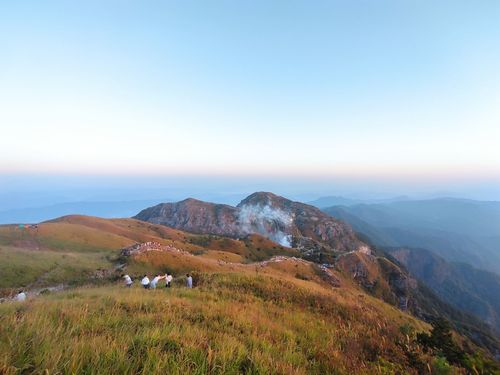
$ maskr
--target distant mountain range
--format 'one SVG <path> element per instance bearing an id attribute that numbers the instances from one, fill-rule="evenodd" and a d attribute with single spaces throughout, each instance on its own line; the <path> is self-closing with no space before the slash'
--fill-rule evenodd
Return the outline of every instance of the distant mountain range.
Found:
<path id="1" fill-rule="evenodd" d="M 475 267 L 500 273 L 500 202 L 491 202 L 446 198 L 429 200 L 399 201 L 380 204 L 361 204 L 346 206 L 336 206 L 324 208 L 323 211 L 335 217 L 350 223 L 356 231 L 368 236 L 375 245 L 391 247 L 406 246 L 414 248 L 424 248 L 432 251 L 448 260 L 467 263 Z"/>
<path id="2" fill-rule="evenodd" d="M 321 197 L 307 203 L 321 209 L 330 207 L 335 206 L 351 206 L 361 204 L 372 204 L 393 202 L 411 200 L 408 196 L 396 196 L 391 198 L 379 199 L 358 199 L 348 198 L 341 196 L 329 196 L 325 197 Z"/>
<path id="3" fill-rule="evenodd" d="M 144 207 L 159 203 L 161 200 L 133 200 L 131 201 L 86 201 L 68 202 L 36 207 L 23 208 L 0 211 L 0 224 L 17 223 L 36 223 L 57 217 L 74 214 L 97 216 L 107 218 L 111 218 L 130 217 L 136 213 Z"/>

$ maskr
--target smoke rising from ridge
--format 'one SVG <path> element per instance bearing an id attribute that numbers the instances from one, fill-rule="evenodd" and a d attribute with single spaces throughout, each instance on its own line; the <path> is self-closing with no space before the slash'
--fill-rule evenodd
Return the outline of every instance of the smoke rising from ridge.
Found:
<path id="1" fill-rule="evenodd" d="M 291 236 L 288 232 L 293 222 L 293 215 L 282 210 L 273 207 L 269 205 L 244 205 L 239 209 L 238 218 L 241 228 L 244 232 L 251 233 L 258 233 L 267 237 L 283 246 L 291 247 Z"/>

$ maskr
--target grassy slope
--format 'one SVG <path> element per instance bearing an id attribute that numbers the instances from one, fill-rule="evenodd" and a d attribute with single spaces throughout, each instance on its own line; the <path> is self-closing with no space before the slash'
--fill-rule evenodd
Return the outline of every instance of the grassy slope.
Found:
<path id="1" fill-rule="evenodd" d="M 193 291 L 180 289 L 145 292 L 136 287 L 130 290 L 115 287 L 85 288 L 37 298 L 23 305 L 12 303 L 0 305 L 0 373 L 37 372 L 47 369 L 51 372 L 148 373 L 170 371 L 176 373 L 196 372 L 307 373 L 353 373 L 412 371 L 400 346 L 396 344 L 400 339 L 399 327 L 406 322 L 420 330 L 426 328 L 423 323 L 364 293 L 348 278 L 334 272 L 343 287 L 333 290 L 316 266 L 302 260 L 290 260 L 261 264 L 248 262 L 266 259 L 275 254 L 297 254 L 259 236 L 251 236 L 242 240 L 195 235 L 130 219 L 109 220 L 80 216 L 70 216 L 40 225 L 38 233 L 22 232 L 13 226 L 0 226 L 0 254 L 3 260 L 0 281 L 31 283 L 33 279 L 47 283 L 74 280 L 76 275 L 85 276 L 95 269 L 112 267 L 120 248 L 136 242 L 155 241 L 175 246 L 185 252 L 151 252 L 128 259 L 126 271 L 135 276 L 173 271 L 179 284 L 181 273 L 193 272 L 200 287 Z"/>
<path id="2" fill-rule="evenodd" d="M 129 290 L 119 287 L 83 288 L 38 298 L 25 304 L 0 304 L 0 373 L 17 373 L 21 368 L 27 372 L 40 371 L 71 373 L 175 373 L 266 373 L 366 373 L 415 372 L 409 366 L 400 346 L 395 343 L 403 338 L 398 329 L 405 322 L 419 330 L 427 329 L 423 323 L 373 298 L 352 289 L 327 289 L 316 283 L 287 277 L 277 278 L 266 275 L 227 273 L 200 276 L 197 289 L 189 290 L 175 286 L 170 290 L 145 291 L 136 286 Z"/>
<path id="3" fill-rule="evenodd" d="M 106 254 L 93 252 L 86 254 L 76 254 L 71 252 L 35 251 L 10 247 L 0 246 L 0 289 L 6 289 L 29 286 L 34 288 L 52 285 L 66 282 L 70 280 L 74 283 L 85 278 L 98 269 L 109 267 L 110 263 L 109 259 Z"/>
<path id="4" fill-rule="evenodd" d="M 116 250 L 137 242 L 154 241 L 175 246 L 183 250 L 192 252 L 206 249 L 224 251 L 238 254 L 248 261 L 264 258 L 277 254 L 297 255 L 296 251 L 282 247 L 258 235 L 253 235 L 241 240 L 212 236 L 191 234 L 163 226 L 147 223 L 132 219 L 104 219 L 86 216 L 73 215 L 64 217 L 48 222 L 40 224 L 38 229 L 21 229 L 14 225 L 0 225 L 0 245 L 10 246 L 35 250 L 40 249 L 57 251 L 62 250 L 66 251 L 70 249 L 75 252 L 84 252 L 108 250 Z"/>
<path id="5" fill-rule="evenodd" d="M 203 236 L 191 234 L 159 225 L 155 225 L 131 219 L 104 219 L 86 216 L 72 215 L 40 224 L 37 229 L 21 229 L 14 225 L 0 225 L 0 254 L 2 261 L 0 265 L 0 294 L 9 294 L 16 287 L 42 287 L 60 283 L 74 282 L 86 278 L 98 269 L 112 269 L 121 249 L 137 242 L 156 241 L 165 244 L 169 244 L 186 251 L 201 255 L 201 258 L 221 259 L 227 262 L 248 262 L 266 259 L 273 255 L 282 253 L 292 255 L 298 254 L 293 250 L 284 248 L 260 236 L 253 236 L 240 240 L 210 236 Z M 192 268 L 201 268 L 204 263 L 200 261 L 183 262 L 184 266 L 176 268 L 183 271 L 188 271 Z"/>

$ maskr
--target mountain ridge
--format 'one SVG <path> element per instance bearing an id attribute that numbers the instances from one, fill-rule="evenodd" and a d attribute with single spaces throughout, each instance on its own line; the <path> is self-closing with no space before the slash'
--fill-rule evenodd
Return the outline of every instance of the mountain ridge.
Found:
<path id="1" fill-rule="evenodd" d="M 497 274 L 477 269 L 465 263 L 449 262 L 428 250 L 424 249 L 404 248 L 391 248 L 385 250 L 406 267 L 411 274 L 423 281 L 436 292 L 440 298 L 450 303 L 459 309 L 474 315 L 492 326 L 496 331 L 500 333 L 500 278 Z"/>
<path id="2" fill-rule="evenodd" d="M 256 192 L 243 199 L 236 207 L 189 199 L 173 203 L 163 203 L 141 211 L 133 218 L 197 233 L 214 234 L 235 237 L 242 237 L 251 233 L 258 233 L 284 246 L 300 248 L 311 259 L 327 261 L 332 261 L 336 254 L 359 250 L 368 247 L 358 239 L 350 226 L 327 215 L 317 208 L 300 202 L 296 202 L 268 192 Z"/>
<path id="3" fill-rule="evenodd" d="M 500 241 L 500 202 L 492 201 L 480 201 L 452 198 L 439 198 L 429 200 L 407 201 L 378 204 L 361 204 L 349 206 L 335 206 L 322 209 L 328 214 L 346 221 L 352 225 L 356 231 L 368 235 L 376 246 L 389 247 L 406 246 L 416 248 L 424 248 L 432 251 L 449 261 L 460 261 L 485 270 L 500 273 Z"/>

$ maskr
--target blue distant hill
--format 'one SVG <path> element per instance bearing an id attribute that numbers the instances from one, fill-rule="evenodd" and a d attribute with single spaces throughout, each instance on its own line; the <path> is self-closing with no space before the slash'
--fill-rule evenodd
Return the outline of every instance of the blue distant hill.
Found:
<path id="1" fill-rule="evenodd" d="M 373 204 L 339 205 L 323 209 L 326 213 L 350 223 L 355 230 L 368 236 L 373 243 L 379 246 L 405 246 L 428 249 L 448 260 L 465 262 L 476 267 L 500 273 L 500 202 L 492 201 L 480 201 L 450 198 L 440 198 L 427 200 L 412 200 Z"/>
<path id="2" fill-rule="evenodd" d="M 97 216 L 105 218 L 114 218 L 131 217 L 144 208 L 166 200 L 158 200 L 111 201 L 91 201 L 69 202 L 37 207 L 0 211 L 0 224 L 17 223 L 35 223 L 51 219 L 62 216 L 74 214 Z"/>

